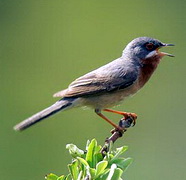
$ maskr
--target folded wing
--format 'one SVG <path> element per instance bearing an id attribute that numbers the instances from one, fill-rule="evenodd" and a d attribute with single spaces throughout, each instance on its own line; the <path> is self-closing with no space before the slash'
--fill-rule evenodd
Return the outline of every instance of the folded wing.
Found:
<path id="1" fill-rule="evenodd" d="M 108 66 L 110 67 L 105 66 L 105 67 L 100 68 L 82 76 L 71 83 L 68 88 L 55 94 L 54 93 L 54 97 L 78 97 L 94 95 L 102 93 L 109 92 L 117 90 L 126 88 L 130 86 L 135 82 L 137 78 L 138 72 L 131 68 L 117 67 Z"/>

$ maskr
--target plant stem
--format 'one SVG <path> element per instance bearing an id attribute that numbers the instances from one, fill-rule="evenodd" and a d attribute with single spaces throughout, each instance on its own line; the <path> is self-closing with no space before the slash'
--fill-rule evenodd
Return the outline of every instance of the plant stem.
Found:
<path id="1" fill-rule="evenodd" d="M 107 152 L 108 152 L 110 148 L 110 144 L 113 144 L 118 138 L 122 137 L 129 127 L 133 126 L 132 125 L 135 121 L 136 120 L 130 117 L 126 118 L 128 119 L 121 118 L 123 119 L 120 119 L 119 124 L 119 128 L 120 126 L 123 130 L 122 131 L 117 129 L 114 129 L 111 131 L 112 135 L 108 138 L 106 138 L 105 143 L 102 149 L 101 148 L 101 152 L 103 156 L 104 157 Z"/>

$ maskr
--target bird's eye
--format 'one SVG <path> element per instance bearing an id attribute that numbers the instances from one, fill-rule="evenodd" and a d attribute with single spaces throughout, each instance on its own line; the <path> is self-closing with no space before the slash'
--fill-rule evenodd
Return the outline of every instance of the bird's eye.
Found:
<path id="1" fill-rule="evenodd" d="M 150 43 L 146 44 L 146 49 L 148 50 L 152 50 L 154 48 L 154 44 L 153 43 Z"/>

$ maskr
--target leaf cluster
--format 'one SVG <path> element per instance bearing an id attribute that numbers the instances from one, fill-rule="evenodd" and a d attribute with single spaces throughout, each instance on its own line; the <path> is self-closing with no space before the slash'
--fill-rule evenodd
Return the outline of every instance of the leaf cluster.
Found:
<path id="1" fill-rule="evenodd" d="M 46 180 L 122 180 L 121 176 L 126 169 L 131 164 L 132 160 L 131 158 L 126 158 L 120 157 L 128 148 L 129 147 L 125 146 L 118 148 L 114 151 L 110 150 L 104 156 L 101 152 L 102 147 L 99 145 L 97 145 L 97 142 L 94 138 L 92 141 L 88 141 L 86 147 L 86 151 L 79 149 L 76 145 L 72 144 L 67 144 L 66 147 L 69 151 L 69 152 L 73 159 L 72 158 L 72 163 L 68 165 L 69 173 L 68 175 L 56 176 L 58 175 L 52 174 L 52 173 L 46 176 Z"/>

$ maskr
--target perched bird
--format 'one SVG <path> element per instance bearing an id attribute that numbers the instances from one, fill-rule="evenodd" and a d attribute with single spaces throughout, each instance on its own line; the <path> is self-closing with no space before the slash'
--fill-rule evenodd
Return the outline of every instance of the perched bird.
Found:
<path id="1" fill-rule="evenodd" d="M 57 92 L 53 97 L 62 97 L 56 103 L 32 116 L 18 124 L 13 128 L 16 130 L 21 130 L 25 129 L 38 122 L 60 111 L 62 111 L 76 107 L 87 106 L 92 107 L 97 114 L 117 129 L 121 129 L 114 123 L 101 113 L 105 111 L 123 115 L 126 118 L 130 116 L 135 120 L 137 117 L 135 113 L 131 113 L 123 112 L 107 109 L 108 108 L 116 105 L 130 96 L 136 93 L 149 79 L 157 67 L 160 61 L 163 56 L 168 56 L 173 57 L 173 55 L 164 52 L 160 52 L 159 49 L 166 46 L 173 46 L 173 44 L 166 44 L 156 39 L 151 38 L 147 37 L 140 37 L 131 41 L 124 49 L 121 57 L 105 65 L 82 76 L 77 79 L 70 84 L 67 89 Z"/>

